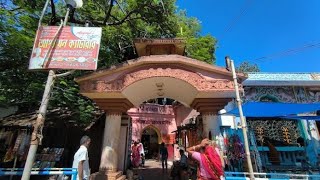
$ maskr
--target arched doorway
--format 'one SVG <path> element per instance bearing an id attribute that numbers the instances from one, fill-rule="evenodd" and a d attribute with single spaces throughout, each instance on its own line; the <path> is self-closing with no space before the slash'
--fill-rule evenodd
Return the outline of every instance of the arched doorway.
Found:
<path id="1" fill-rule="evenodd" d="M 142 143 L 144 147 L 145 155 L 146 159 L 154 159 L 158 156 L 159 144 L 159 139 L 161 139 L 159 132 L 158 132 L 159 130 L 152 126 L 147 126 L 147 127 L 143 129 L 141 136 L 141 143 Z"/>

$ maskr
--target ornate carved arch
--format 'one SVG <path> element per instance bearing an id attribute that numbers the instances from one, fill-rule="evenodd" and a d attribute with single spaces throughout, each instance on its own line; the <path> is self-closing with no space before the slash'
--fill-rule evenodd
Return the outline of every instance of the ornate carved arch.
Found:
<path id="1" fill-rule="evenodd" d="M 235 87 L 232 81 L 225 79 L 208 80 L 204 78 L 200 74 L 182 69 L 162 68 L 153 69 L 155 68 L 148 68 L 150 69 L 145 69 L 137 71 L 132 72 L 124 75 L 116 80 L 107 82 L 103 80 L 96 80 L 92 82 L 92 86 L 91 90 L 101 92 L 117 92 L 121 91 L 132 84 L 141 80 L 154 77 L 170 77 L 178 79 L 186 82 L 190 84 L 198 90 L 201 91 L 209 91 L 214 90 L 218 91 L 225 90 L 231 90 Z"/>

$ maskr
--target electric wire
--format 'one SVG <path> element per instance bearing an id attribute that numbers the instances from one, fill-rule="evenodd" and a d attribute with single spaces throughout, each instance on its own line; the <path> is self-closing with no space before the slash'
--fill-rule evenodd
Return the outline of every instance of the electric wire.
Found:
<path id="1" fill-rule="evenodd" d="M 254 63 L 260 62 L 258 63 L 266 62 L 268 60 L 277 58 L 290 55 L 292 54 L 299 53 L 299 52 L 307 50 L 311 48 L 316 48 L 320 47 L 320 42 L 315 43 L 307 44 L 306 44 L 302 46 L 295 48 L 289 49 L 282 51 L 281 51 L 268 55 L 253 59 L 254 60 L 250 60 L 250 62 L 256 62 Z"/>
<path id="2" fill-rule="evenodd" d="M 225 29 L 221 35 L 219 39 L 222 39 L 225 35 L 226 33 L 230 31 L 233 26 L 239 21 L 241 17 L 245 15 L 246 12 L 249 8 L 252 3 L 252 0 L 247 0 L 244 5 L 240 11 L 240 13 L 232 19 L 232 21 L 227 25 Z"/>

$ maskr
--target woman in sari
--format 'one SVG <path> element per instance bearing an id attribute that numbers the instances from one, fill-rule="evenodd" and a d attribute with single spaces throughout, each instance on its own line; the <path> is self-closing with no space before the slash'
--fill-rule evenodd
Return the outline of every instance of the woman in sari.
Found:
<path id="1" fill-rule="evenodd" d="M 210 141 L 207 139 L 203 139 L 205 140 L 202 140 L 201 144 L 187 148 L 187 151 L 191 157 L 199 162 L 198 176 L 197 180 L 217 180 L 224 179 L 223 175 L 224 175 L 223 169 L 220 157 L 217 151 L 214 147 L 210 145 Z"/>
<path id="2" fill-rule="evenodd" d="M 134 142 L 133 146 L 132 147 L 132 163 L 133 167 L 139 167 L 141 157 L 140 154 L 140 147 L 137 142 Z"/>

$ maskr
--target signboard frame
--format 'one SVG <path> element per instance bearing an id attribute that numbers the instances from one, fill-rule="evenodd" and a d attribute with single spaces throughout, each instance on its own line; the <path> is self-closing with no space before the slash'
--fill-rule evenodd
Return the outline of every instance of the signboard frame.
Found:
<path id="1" fill-rule="evenodd" d="M 29 70 L 42 70 L 53 69 L 96 70 L 98 60 L 102 31 L 102 27 L 78 27 L 64 26 L 59 32 L 59 26 L 41 26 L 38 30 L 36 36 L 32 53 L 30 58 L 29 65 Z"/>

